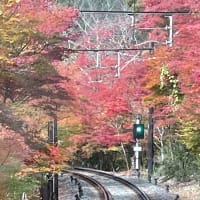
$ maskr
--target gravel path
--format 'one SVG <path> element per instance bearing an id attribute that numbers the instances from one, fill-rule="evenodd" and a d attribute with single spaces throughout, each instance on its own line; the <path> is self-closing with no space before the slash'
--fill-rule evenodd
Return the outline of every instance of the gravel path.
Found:
<path id="1" fill-rule="evenodd" d="M 172 194 L 167 191 L 167 187 L 166 186 L 162 186 L 156 185 L 145 180 L 137 178 L 138 177 L 124 176 L 120 176 L 127 180 L 135 184 L 142 190 L 150 197 L 154 200 L 176 200 L 177 196 L 176 194 Z"/>

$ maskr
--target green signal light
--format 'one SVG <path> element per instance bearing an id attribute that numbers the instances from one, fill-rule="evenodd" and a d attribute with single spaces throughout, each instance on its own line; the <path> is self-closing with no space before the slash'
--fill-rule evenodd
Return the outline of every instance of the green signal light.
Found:
<path id="1" fill-rule="evenodd" d="M 134 124 L 133 129 L 133 135 L 135 139 L 144 139 L 144 124 Z"/>
<path id="2" fill-rule="evenodd" d="M 137 132 L 141 133 L 143 129 L 142 128 L 141 126 L 137 127 L 136 128 L 136 132 L 139 133 Z"/>

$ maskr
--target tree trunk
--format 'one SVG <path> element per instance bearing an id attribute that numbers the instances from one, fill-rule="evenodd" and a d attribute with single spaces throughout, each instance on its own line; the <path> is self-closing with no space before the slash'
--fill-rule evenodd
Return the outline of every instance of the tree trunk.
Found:
<path id="1" fill-rule="evenodd" d="M 123 152 L 124 158 L 126 165 L 127 171 L 130 171 L 129 164 L 128 165 L 128 160 L 125 149 L 123 143 L 121 143 L 121 147 Z"/>

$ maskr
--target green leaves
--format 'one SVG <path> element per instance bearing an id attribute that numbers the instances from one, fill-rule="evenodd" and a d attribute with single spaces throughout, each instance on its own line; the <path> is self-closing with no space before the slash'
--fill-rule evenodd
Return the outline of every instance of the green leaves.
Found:
<path id="1" fill-rule="evenodd" d="M 171 151 L 169 151 L 170 148 L 167 148 L 169 149 L 165 151 L 165 159 L 161 166 L 157 169 L 157 171 L 159 174 L 160 175 L 165 176 L 170 179 L 171 178 L 175 178 L 179 181 L 186 181 L 190 180 L 191 175 L 195 174 L 197 171 L 200 164 L 196 161 L 200 159 L 198 158 L 187 149 L 186 146 L 176 141 L 172 141 L 170 145 L 171 146 Z"/>
<path id="2" fill-rule="evenodd" d="M 164 65 L 161 67 L 160 80 L 160 89 L 162 90 L 164 89 L 169 90 L 169 94 L 172 98 L 173 99 L 172 104 L 172 105 L 176 105 L 179 101 L 179 94 L 180 92 L 178 84 L 179 83 L 178 79 L 175 79 L 177 78 L 168 71 L 170 70 L 168 70 L 166 65 Z"/>
<path id="3" fill-rule="evenodd" d="M 8 190 L 8 196 L 10 200 L 16 200 L 20 199 L 22 193 L 24 192 L 31 195 L 33 192 L 35 187 L 41 183 L 33 177 L 26 177 L 22 178 L 13 176 L 9 178 L 6 183 Z"/>
<path id="4" fill-rule="evenodd" d="M 192 121 L 182 121 L 182 127 L 181 138 L 183 142 L 187 147 L 189 150 L 195 153 L 200 155 L 200 138 L 199 133 L 200 135 L 200 129 L 196 126 L 196 122 Z"/>

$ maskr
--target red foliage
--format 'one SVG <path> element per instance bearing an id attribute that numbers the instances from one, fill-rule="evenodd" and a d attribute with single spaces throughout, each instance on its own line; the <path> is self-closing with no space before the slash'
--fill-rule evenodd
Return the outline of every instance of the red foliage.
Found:
<path id="1" fill-rule="evenodd" d="M 172 15 L 173 19 L 173 48 L 168 48 L 166 47 L 162 54 L 155 54 L 156 59 L 158 63 L 153 63 L 159 67 L 164 64 L 168 67 L 170 74 L 174 74 L 176 78 L 179 82 L 178 86 L 181 94 L 184 95 L 182 101 L 176 108 L 177 112 L 173 113 L 177 119 L 180 117 L 183 119 L 188 120 L 194 119 L 199 121 L 200 117 L 198 113 L 199 113 L 199 105 L 200 101 L 199 94 L 199 71 L 200 59 L 199 61 L 200 51 L 198 45 L 200 38 L 199 30 L 200 24 L 200 19 L 198 14 L 193 13 L 200 10 L 200 4 L 195 1 L 190 0 L 182 1 L 179 0 L 159 1 L 144 0 L 143 3 L 145 11 L 190 11 L 190 14 L 176 14 Z M 164 20 L 164 18 L 156 16 L 157 17 L 148 18 L 147 22 L 153 25 L 161 26 L 165 25 L 167 21 Z M 171 113 L 175 110 L 170 109 L 170 105 L 162 108 L 161 115 L 166 116 L 167 113 Z M 149 36 L 153 36 L 155 40 L 165 40 L 165 37 L 158 38 L 154 31 Z M 154 71 L 159 69 L 154 67 Z"/>
<path id="2" fill-rule="evenodd" d="M 157 45 L 153 56 L 144 54 L 144 58 L 150 57 L 144 62 L 133 61 L 128 63 L 126 57 L 122 58 L 120 62 L 120 66 L 126 66 L 121 71 L 120 78 L 116 79 L 117 59 L 116 53 L 102 53 L 101 58 L 99 63 L 95 62 L 98 55 L 94 53 L 82 54 L 78 57 L 76 64 L 80 67 L 83 72 L 83 76 L 79 76 L 78 80 L 80 84 L 76 95 L 80 98 L 79 105 L 82 109 L 79 114 L 81 115 L 85 126 L 84 135 L 75 137 L 77 142 L 101 144 L 107 146 L 114 145 L 124 141 L 126 136 L 131 142 L 131 134 L 128 136 L 119 134 L 127 124 L 132 124 L 132 119 L 136 114 L 140 113 L 147 117 L 147 111 L 149 106 L 153 106 L 156 108 L 155 117 L 160 117 L 165 119 L 159 121 L 158 125 L 174 123 L 174 120 L 179 117 L 186 118 L 199 118 L 199 106 L 200 102 L 199 93 L 200 73 L 199 69 L 200 63 L 200 50 L 198 46 L 200 39 L 199 29 L 200 25 L 200 19 L 198 14 L 173 14 L 173 47 Z M 176 0 L 163 1 L 157 0 L 143 0 L 143 6 L 145 11 L 183 11 L 188 10 L 192 12 L 200 9 L 200 5 L 197 1 L 187 0 L 186 1 Z M 184 95 L 176 107 L 169 101 L 169 94 L 160 90 L 160 79 L 161 67 L 166 64 L 168 71 L 179 81 L 178 85 L 179 95 Z M 149 15 L 143 16 L 144 21 L 136 25 L 139 27 L 154 27 L 163 28 L 168 25 L 168 18 L 161 15 Z M 168 37 L 168 33 L 166 29 L 156 29 L 148 32 L 149 40 L 152 39 L 165 44 Z M 96 26 L 96 33 L 102 36 L 101 41 L 102 48 L 103 40 L 114 33 L 109 29 L 102 33 L 102 29 Z M 84 47 L 91 48 L 98 44 L 88 38 L 84 38 Z M 94 34 L 92 30 L 89 34 Z"/>
<path id="3" fill-rule="evenodd" d="M 21 0 L 18 7 L 19 13 L 25 18 L 32 19 L 33 24 L 31 25 L 36 25 L 37 30 L 42 33 L 47 34 L 45 35 L 51 36 L 57 33 L 61 33 L 61 32 L 66 30 L 70 27 L 71 23 L 76 16 L 77 16 L 77 12 L 78 11 L 73 8 L 60 7 L 59 10 L 57 6 L 55 6 L 55 1 L 51 0 L 50 1 L 38 0 L 37 1 L 31 0 Z"/>

